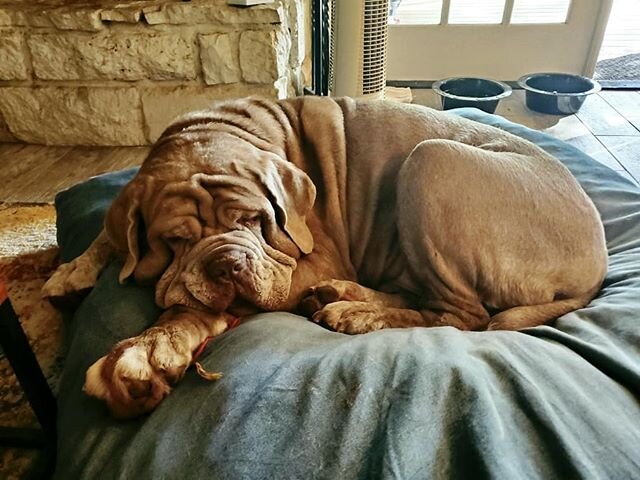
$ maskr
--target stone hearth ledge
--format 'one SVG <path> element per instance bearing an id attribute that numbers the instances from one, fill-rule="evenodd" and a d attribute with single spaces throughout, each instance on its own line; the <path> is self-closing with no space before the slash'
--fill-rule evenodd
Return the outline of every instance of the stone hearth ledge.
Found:
<path id="1" fill-rule="evenodd" d="M 23 142 L 52 145 L 142 145 L 148 143 L 144 131 L 144 123 L 139 92 L 136 88 L 54 87 L 17 87 L 0 89 L 0 108 L 12 133 Z"/>
<path id="2" fill-rule="evenodd" d="M 304 77 L 309 77 L 308 46 L 304 42 L 310 0 L 276 0 L 270 4 L 247 8 L 227 6 L 226 0 L 150 1 L 119 2 L 104 0 L 93 6 L 84 0 L 0 0 L 0 141 L 17 141 L 53 145 L 141 145 L 153 142 L 175 115 L 207 106 L 215 100 L 257 94 L 281 98 L 301 93 Z"/>
<path id="3" fill-rule="evenodd" d="M 258 95 L 279 97 L 278 88 L 271 84 L 229 84 L 208 86 L 198 85 L 193 86 L 130 88 L 93 87 L 89 88 L 45 87 L 29 88 L 20 87 L 0 89 L 0 112 L 7 112 L 6 122 L 11 126 L 11 131 L 2 128 L 2 117 L 0 117 L 0 141 L 14 141 L 16 137 L 27 143 L 54 145 L 146 145 L 154 142 L 174 118 L 189 111 L 205 108 L 216 100 Z"/>
<path id="4" fill-rule="evenodd" d="M 29 2 L 14 0 L 0 0 L 0 27 L 22 27 L 55 28 L 61 30 L 98 31 L 108 27 L 111 22 L 128 23 L 137 23 L 143 20 L 150 25 L 173 24 L 207 24 L 212 23 L 224 25 L 281 23 L 283 13 L 282 4 L 278 1 L 268 4 L 246 8 L 240 8 L 227 5 L 226 0 L 200 0 L 182 1 L 178 0 L 114 1 L 104 0 L 93 5 L 86 1 L 79 2 L 60 0 L 53 0 Z"/>

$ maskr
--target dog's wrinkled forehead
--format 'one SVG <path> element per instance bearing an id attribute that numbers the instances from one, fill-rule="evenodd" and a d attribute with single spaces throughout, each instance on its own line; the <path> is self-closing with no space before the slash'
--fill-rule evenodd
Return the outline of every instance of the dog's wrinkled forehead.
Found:
<path id="1" fill-rule="evenodd" d="M 218 229 L 225 228 L 229 229 L 233 228 L 233 220 L 244 212 L 265 212 L 273 214 L 273 209 L 269 202 L 264 188 L 254 182 L 245 179 L 224 174 L 212 175 L 195 174 L 190 180 L 166 184 L 155 193 L 155 198 L 148 208 L 143 208 L 143 217 L 146 224 L 152 229 L 151 233 L 162 234 L 160 230 L 170 230 L 183 225 L 193 228 L 194 218 L 203 227 Z"/>
<path id="2" fill-rule="evenodd" d="M 261 156 L 261 151 L 242 138 L 222 132 L 211 132 L 206 134 L 202 133 L 192 133 L 166 138 L 162 138 L 155 144 L 141 168 L 140 173 L 151 176 L 165 183 L 187 180 L 197 173 L 203 173 L 212 174 L 229 172 L 237 162 L 248 162 L 257 157 Z"/>
<path id="3" fill-rule="evenodd" d="M 177 203 L 173 197 L 187 197 L 202 203 L 207 200 L 203 197 L 205 190 L 211 196 L 221 189 L 235 190 L 238 195 L 247 193 L 248 182 L 244 183 L 243 192 L 239 192 L 237 186 L 241 184 L 243 179 L 255 183 L 258 176 L 255 171 L 263 167 L 265 153 L 241 138 L 231 135 L 217 132 L 213 134 L 203 135 L 190 134 L 183 137 L 165 140 L 156 145 L 140 170 L 140 175 L 153 178 L 153 197 L 173 206 Z"/>

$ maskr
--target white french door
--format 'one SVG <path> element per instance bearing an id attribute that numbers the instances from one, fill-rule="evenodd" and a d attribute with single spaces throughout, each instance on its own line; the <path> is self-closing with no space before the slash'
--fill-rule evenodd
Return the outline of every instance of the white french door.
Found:
<path id="1" fill-rule="evenodd" d="M 553 71 L 592 75 L 613 0 L 390 0 L 392 7 L 389 29 L 387 64 L 387 80 L 435 80 L 453 76 L 479 76 L 508 81 L 512 81 L 527 73 Z"/>

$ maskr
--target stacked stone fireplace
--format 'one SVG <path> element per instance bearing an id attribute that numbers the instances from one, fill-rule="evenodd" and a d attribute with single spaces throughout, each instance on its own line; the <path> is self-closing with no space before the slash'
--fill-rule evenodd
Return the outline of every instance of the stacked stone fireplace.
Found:
<path id="1" fill-rule="evenodd" d="M 0 0 L 0 140 L 52 145 L 141 145 L 153 143 L 173 117 L 187 111 L 205 107 L 215 100 L 257 94 L 282 98 L 300 93 L 305 78 L 305 33 L 308 14 L 305 0 L 278 0 L 261 6 L 237 7 L 228 5 L 226 0 L 156 1 Z"/>

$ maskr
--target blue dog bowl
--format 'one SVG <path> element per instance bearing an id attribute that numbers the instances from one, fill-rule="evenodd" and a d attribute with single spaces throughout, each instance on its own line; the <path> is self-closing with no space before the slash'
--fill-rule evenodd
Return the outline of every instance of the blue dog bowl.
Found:
<path id="1" fill-rule="evenodd" d="M 559 115 L 572 114 L 578 111 L 588 96 L 601 90 L 600 84 L 593 79 L 577 75 L 562 73 L 536 73 L 523 76 L 518 80 L 518 84 L 526 91 L 526 104 L 529 109 L 539 112 Z"/>
<path id="2" fill-rule="evenodd" d="M 432 87 L 435 92 L 440 95 L 442 103 L 443 110 L 451 109 L 461 107 L 475 107 L 489 113 L 494 113 L 500 100 L 509 96 L 512 92 L 512 88 L 501 82 L 482 78 L 462 77 L 441 80 L 434 83 Z"/>

